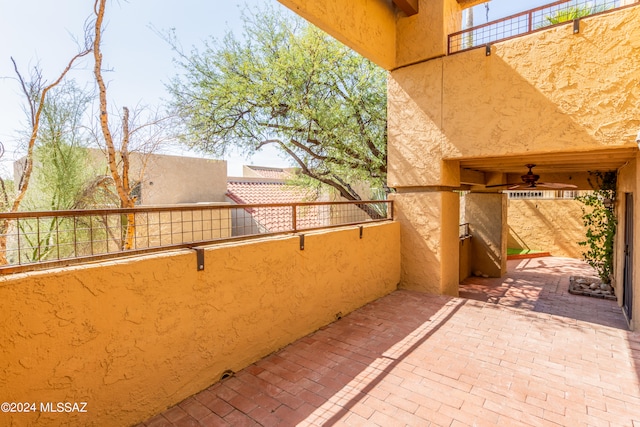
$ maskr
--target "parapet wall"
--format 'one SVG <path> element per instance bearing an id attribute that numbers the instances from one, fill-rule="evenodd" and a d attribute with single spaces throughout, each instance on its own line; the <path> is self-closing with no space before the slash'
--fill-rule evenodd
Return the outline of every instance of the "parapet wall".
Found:
<path id="1" fill-rule="evenodd" d="M 0 413 L 0 425 L 132 425 L 151 416 L 218 381 L 226 370 L 237 371 L 367 303 L 396 290 L 400 275 L 400 228 L 398 222 L 364 226 L 362 238 L 357 227 L 306 234 L 302 251 L 298 235 L 206 247 L 204 254 L 204 272 L 196 269 L 196 251 L 188 250 L 32 273 L 0 277 L 0 386 L 3 402 L 36 402 L 36 413 Z M 41 402 L 86 403 L 85 413 L 39 413 Z"/>

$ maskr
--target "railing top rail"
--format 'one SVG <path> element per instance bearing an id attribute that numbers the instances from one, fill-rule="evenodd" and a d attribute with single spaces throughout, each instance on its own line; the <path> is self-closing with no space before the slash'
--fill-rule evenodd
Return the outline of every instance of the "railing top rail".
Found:
<path id="1" fill-rule="evenodd" d="M 471 27 L 449 34 L 450 37 L 470 32 L 493 25 L 519 17 L 531 14 L 535 12 L 549 8 L 555 6 L 567 3 L 574 1 L 575 0 L 560 0 L 548 4 L 517 13 L 495 20 L 486 23 Z"/>
<path id="2" fill-rule="evenodd" d="M 384 221 L 393 221 L 393 200 L 368 200 L 362 201 L 278 203 L 250 204 L 203 204 L 117 209 L 106 209 L 0 213 L 4 229 L 0 236 L 0 275 L 43 268 L 130 256 L 253 238 L 348 226 L 369 224 Z"/>
<path id="3" fill-rule="evenodd" d="M 360 201 L 307 202 L 283 203 L 247 204 L 234 204 L 230 203 L 210 204 L 194 204 L 190 205 L 186 204 L 170 206 L 139 206 L 131 208 L 117 208 L 95 209 L 71 210 L 37 211 L 0 212 L 0 219 L 40 218 L 49 217 L 65 217 L 72 216 L 93 215 L 98 216 L 103 215 L 126 214 L 132 214 L 148 212 L 171 212 L 188 211 L 211 210 L 223 210 L 232 207 L 238 209 L 271 208 L 311 206 L 350 205 L 357 205 L 378 204 L 382 203 L 393 204 L 393 200 L 364 200 Z"/>
<path id="4" fill-rule="evenodd" d="M 576 19 L 582 19 L 640 5 L 637 1 L 633 3 L 620 5 L 621 0 L 602 0 L 602 6 L 606 6 L 604 10 L 598 10 L 599 1 L 592 3 L 585 0 L 560 0 L 520 12 L 492 21 L 457 31 L 448 35 L 448 55 L 454 54 L 482 47 L 492 43 L 501 42 L 558 26 L 565 25 L 573 20 L 569 19 L 556 23 L 547 22 L 543 20 L 538 23 L 532 22 L 540 17 L 539 12 L 556 8 L 560 11 L 563 7 L 576 6 L 594 7 L 591 13 Z M 481 41 L 472 41 L 469 45 L 462 39 L 470 34 L 477 35 Z M 523 29 L 522 22 L 526 23 Z"/>

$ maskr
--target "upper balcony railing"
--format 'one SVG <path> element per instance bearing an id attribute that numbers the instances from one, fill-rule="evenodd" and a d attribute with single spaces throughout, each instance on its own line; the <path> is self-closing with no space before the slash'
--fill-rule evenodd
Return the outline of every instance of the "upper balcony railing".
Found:
<path id="1" fill-rule="evenodd" d="M 500 19 L 459 31 L 448 36 L 448 54 L 457 53 L 524 35 L 549 28 L 553 26 L 577 20 L 586 16 L 590 16 L 633 5 L 629 1 L 611 0 L 562 0 L 532 9 Z"/>
<path id="2" fill-rule="evenodd" d="M 5 231 L 0 236 L 0 274 L 10 273 L 64 265 L 181 248 L 193 248 L 212 243 L 289 233 L 391 220 L 393 219 L 393 201 L 377 201 L 331 202 L 316 202 L 285 204 L 254 204 L 250 205 L 204 204 L 122 209 L 82 210 L 34 212 L 0 213 L 0 224 Z"/>

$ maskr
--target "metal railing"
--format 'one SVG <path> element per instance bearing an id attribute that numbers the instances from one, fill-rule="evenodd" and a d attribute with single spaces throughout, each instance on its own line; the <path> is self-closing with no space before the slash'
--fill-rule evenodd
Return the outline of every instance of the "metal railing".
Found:
<path id="1" fill-rule="evenodd" d="M 448 54 L 461 52 L 500 41 L 506 40 L 545 29 L 581 18 L 611 11 L 617 9 L 634 5 L 621 5 L 621 0 L 561 0 L 500 19 L 453 33 L 448 36 Z"/>
<path id="2" fill-rule="evenodd" d="M 284 204 L 256 204 L 250 205 L 206 204 L 116 209 L 0 213 L 0 255 L 0 274 L 10 273 L 91 261 L 182 248 L 191 248 L 211 243 L 375 222 L 393 220 L 393 201 L 319 202 Z"/>

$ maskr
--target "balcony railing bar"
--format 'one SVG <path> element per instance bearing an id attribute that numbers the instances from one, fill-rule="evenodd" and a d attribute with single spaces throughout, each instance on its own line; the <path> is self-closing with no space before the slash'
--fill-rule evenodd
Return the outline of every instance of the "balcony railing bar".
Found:
<path id="1" fill-rule="evenodd" d="M 543 11 L 562 5 L 566 5 L 572 7 L 584 5 L 586 7 L 593 6 L 597 7 L 600 3 L 591 1 L 561 0 L 525 11 L 449 34 L 447 43 L 449 55 L 463 52 L 485 46 L 492 43 L 501 42 L 558 26 L 568 24 L 574 21 L 569 20 L 555 24 L 544 24 L 545 13 Z M 589 17 L 607 13 L 639 5 L 635 3 L 619 6 L 620 0 L 604 0 L 601 4 L 605 6 L 611 6 L 611 8 L 589 14 Z M 473 40 L 470 46 L 464 46 L 466 40 L 471 33 Z M 536 28 L 534 24 L 540 25 Z M 587 18 L 585 16 L 578 19 Z"/>
<path id="2" fill-rule="evenodd" d="M 393 201 L 313 202 L 285 204 L 223 205 L 187 205 L 145 208 L 55 211 L 0 213 L 0 220 L 9 221 L 10 226 L 6 233 L 0 236 L 7 244 L 3 257 L 7 263 L 0 265 L 0 274 L 10 273 L 178 249 L 246 239 L 393 220 Z M 125 250 L 127 227 L 133 227 L 133 247 Z M 43 226 L 53 221 L 46 232 Z"/>

